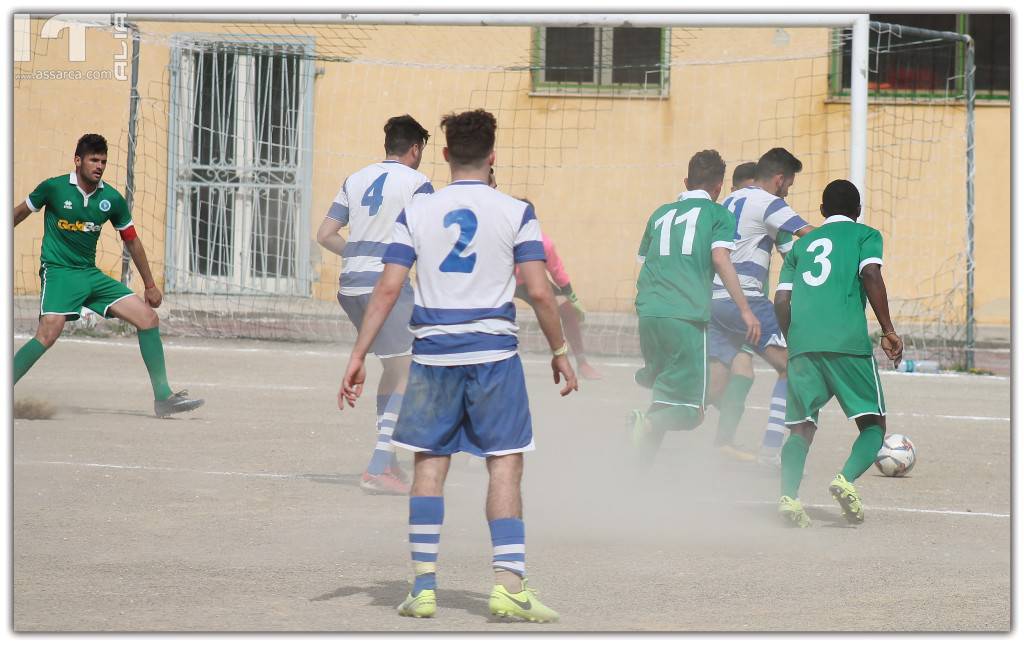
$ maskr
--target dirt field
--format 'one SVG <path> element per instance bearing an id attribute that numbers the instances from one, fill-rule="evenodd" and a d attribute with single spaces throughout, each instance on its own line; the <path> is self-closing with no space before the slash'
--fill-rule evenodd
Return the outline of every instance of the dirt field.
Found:
<path id="1" fill-rule="evenodd" d="M 404 498 L 366 496 L 355 485 L 375 441 L 373 396 L 341 414 L 333 402 L 348 348 L 309 344 L 172 339 L 166 344 L 171 385 L 208 399 L 201 410 L 169 421 L 153 418 L 150 386 L 134 339 L 62 339 L 18 386 L 14 398 L 40 397 L 58 404 L 58 416 L 48 421 L 15 421 L 13 443 L 13 626 L 18 631 L 87 630 L 521 631 L 562 630 L 1008 630 L 1010 626 L 1010 383 L 1007 378 L 884 374 L 890 431 L 910 435 L 920 458 L 910 478 L 888 480 L 872 469 L 859 482 L 868 520 L 854 529 L 842 521 L 825 488 L 847 454 L 856 431 L 833 402 L 824 412 L 800 494 L 815 520 L 809 531 L 778 526 L 772 503 L 778 496 L 778 473 L 719 460 L 711 449 L 716 413 L 698 431 L 669 436 L 654 470 L 641 478 L 626 467 L 624 418 L 629 408 L 646 406 L 646 392 L 632 383 L 633 366 L 620 359 L 601 365 L 607 377 L 560 401 L 543 356 L 525 355 L 538 451 L 528 456 L 525 488 L 528 577 L 563 620 L 547 627 L 492 621 L 488 613 L 490 542 L 482 512 L 486 475 L 480 463 L 458 458 L 450 475 L 439 565 L 439 612 L 434 620 L 399 618 L 393 609 L 408 590 L 407 503 Z M 739 438 L 751 447 L 758 444 L 774 375 L 759 370 Z M 373 388 L 380 369 L 371 358 Z"/>

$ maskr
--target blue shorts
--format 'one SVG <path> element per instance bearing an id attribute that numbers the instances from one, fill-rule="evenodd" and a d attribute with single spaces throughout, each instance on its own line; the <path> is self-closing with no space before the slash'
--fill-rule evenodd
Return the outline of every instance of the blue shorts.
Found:
<path id="1" fill-rule="evenodd" d="M 718 361 L 729 366 L 736 355 L 745 345 L 746 328 L 737 305 L 730 299 L 712 299 L 711 317 L 708 327 L 708 353 L 709 359 Z M 761 325 L 761 335 L 758 346 L 753 349 L 761 355 L 768 346 L 787 347 L 776 317 L 773 304 L 766 296 L 747 296 L 748 303 Z"/>
<path id="2" fill-rule="evenodd" d="M 371 346 L 370 351 L 380 358 L 390 358 L 410 354 L 414 337 L 409 327 L 414 305 L 414 293 L 410 284 L 406 283 L 403 287 L 398 299 Z M 363 319 L 372 293 L 352 296 L 338 294 L 337 299 L 342 308 L 357 330 L 361 329 Z"/>
<path id="3" fill-rule="evenodd" d="M 533 450 L 532 423 L 520 357 L 516 355 L 500 361 L 458 366 L 430 366 L 413 362 L 397 423 L 391 439 L 392 444 L 409 450 L 437 455 L 449 455 L 461 451 L 477 456 L 496 456 Z"/>

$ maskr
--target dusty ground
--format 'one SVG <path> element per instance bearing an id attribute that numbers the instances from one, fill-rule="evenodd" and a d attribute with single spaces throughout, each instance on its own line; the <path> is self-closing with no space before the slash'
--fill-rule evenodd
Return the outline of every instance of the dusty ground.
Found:
<path id="1" fill-rule="evenodd" d="M 482 510 L 486 474 L 479 464 L 458 458 L 449 481 L 440 562 L 439 616 L 431 621 L 399 618 L 393 608 L 407 592 L 406 499 L 365 496 L 355 485 L 374 443 L 372 396 L 353 411 L 338 412 L 333 402 L 347 347 L 173 338 L 166 345 L 172 385 L 208 399 L 206 407 L 175 420 L 153 419 L 150 387 L 134 339 L 62 339 L 17 387 L 15 398 L 44 398 L 59 406 L 55 419 L 13 423 L 13 627 L 20 631 L 53 630 L 522 630 L 1008 630 L 1010 626 L 1010 383 L 1003 378 L 884 374 L 891 430 L 911 436 L 920 458 L 910 478 L 888 480 L 872 469 L 858 483 L 867 507 L 867 523 L 852 529 L 842 521 L 825 488 L 845 458 L 856 430 L 831 403 L 810 455 L 801 496 L 812 507 L 813 529 L 799 531 L 778 526 L 771 503 L 778 495 L 778 474 L 717 459 L 710 448 L 716 414 L 697 432 L 670 436 L 653 471 L 640 478 L 625 465 L 624 413 L 647 402 L 625 360 L 604 364 L 606 380 L 585 383 L 581 392 L 560 401 L 542 356 L 525 356 L 538 448 L 527 460 L 525 496 L 529 580 L 564 618 L 558 625 L 540 626 L 492 622 L 487 612 L 490 546 Z M 759 371 L 740 433 L 741 442 L 757 445 L 774 376 Z"/>

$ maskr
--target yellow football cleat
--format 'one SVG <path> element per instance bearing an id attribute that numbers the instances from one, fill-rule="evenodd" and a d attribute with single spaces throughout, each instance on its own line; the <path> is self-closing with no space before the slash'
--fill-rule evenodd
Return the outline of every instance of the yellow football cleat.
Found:
<path id="1" fill-rule="evenodd" d="M 524 579 L 523 590 L 517 593 L 511 593 L 502 585 L 495 585 L 490 595 L 489 606 L 492 615 L 504 617 L 512 617 L 539 623 L 554 622 L 558 621 L 559 614 L 542 603 L 539 599 L 535 590 L 527 587 Z"/>
<path id="2" fill-rule="evenodd" d="M 433 617 L 436 611 L 436 595 L 434 590 L 429 589 L 425 589 L 415 596 L 410 593 L 404 602 L 397 607 L 398 612 L 400 616 L 423 618 L 428 618 Z"/>
<path id="3" fill-rule="evenodd" d="M 778 511 L 785 521 L 789 524 L 799 528 L 807 528 L 812 524 L 800 501 L 786 496 L 781 496 L 779 504 Z"/>
<path id="4" fill-rule="evenodd" d="M 842 474 L 837 474 L 835 478 L 829 486 L 829 491 L 834 499 L 838 502 L 842 509 L 843 515 L 848 522 L 854 524 L 858 524 L 864 522 L 864 515 L 863 506 L 859 496 L 853 484 L 846 480 Z"/>
<path id="5" fill-rule="evenodd" d="M 719 454 L 723 457 L 733 460 L 743 462 L 753 462 L 757 461 L 757 455 L 738 448 L 731 444 L 724 444 L 718 447 Z"/>

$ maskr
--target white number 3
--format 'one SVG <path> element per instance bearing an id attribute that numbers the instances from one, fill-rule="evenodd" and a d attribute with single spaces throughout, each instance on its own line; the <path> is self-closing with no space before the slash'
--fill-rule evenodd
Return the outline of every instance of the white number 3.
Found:
<path id="1" fill-rule="evenodd" d="M 814 258 L 814 263 L 821 265 L 821 274 L 815 275 L 810 271 L 803 271 L 802 278 L 807 285 L 814 287 L 822 285 L 827 279 L 831 271 L 831 263 L 828 257 L 833 249 L 832 241 L 827 238 L 821 238 L 811 243 L 807 248 L 807 252 L 813 252 L 818 249 L 823 249 Z"/>

